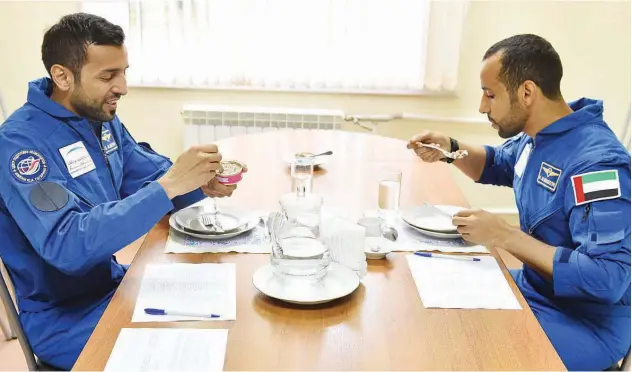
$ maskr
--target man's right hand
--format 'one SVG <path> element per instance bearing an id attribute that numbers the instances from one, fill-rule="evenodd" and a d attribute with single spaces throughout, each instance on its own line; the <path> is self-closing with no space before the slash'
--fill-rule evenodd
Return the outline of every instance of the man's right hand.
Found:
<path id="1" fill-rule="evenodd" d="M 426 162 L 435 162 L 444 158 L 444 155 L 439 151 L 430 148 L 419 146 L 419 143 L 430 144 L 435 144 L 447 151 L 451 151 L 450 138 L 444 134 L 433 132 L 425 131 L 412 137 L 407 144 L 407 148 L 415 150 L 416 155 Z"/>
<path id="2" fill-rule="evenodd" d="M 222 158 L 216 145 L 206 145 L 194 146 L 190 148 L 178 157 L 176 161 L 168 171 L 157 181 L 165 190 L 170 199 L 188 193 L 209 183 L 216 175 L 217 171 L 221 169 L 220 162 Z"/>

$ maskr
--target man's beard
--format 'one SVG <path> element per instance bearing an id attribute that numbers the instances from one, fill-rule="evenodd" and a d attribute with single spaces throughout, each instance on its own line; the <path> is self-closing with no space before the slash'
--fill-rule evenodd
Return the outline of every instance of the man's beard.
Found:
<path id="1" fill-rule="evenodd" d="M 71 103 L 76 112 L 82 117 L 92 121 L 105 122 L 110 121 L 115 117 L 116 110 L 112 110 L 107 112 L 103 109 L 106 99 L 101 102 L 93 101 L 88 98 L 81 92 L 75 91 L 71 97 Z"/>
<path id="2" fill-rule="evenodd" d="M 513 137 L 522 132 L 526 123 L 527 116 L 525 112 L 522 108 L 518 106 L 517 102 L 513 101 L 511 104 L 510 109 L 511 114 L 500 122 L 495 122 L 488 114 L 488 119 L 498 127 L 498 134 L 501 138 L 505 139 Z"/>

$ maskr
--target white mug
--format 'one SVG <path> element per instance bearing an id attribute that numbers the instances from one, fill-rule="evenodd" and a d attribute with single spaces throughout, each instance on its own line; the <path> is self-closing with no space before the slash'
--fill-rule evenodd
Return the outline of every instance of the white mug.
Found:
<path id="1" fill-rule="evenodd" d="M 381 224 L 380 220 L 376 217 L 364 217 L 358 220 L 358 224 L 364 227 L 366 231 L 366 237 L 381 237 Z"/>

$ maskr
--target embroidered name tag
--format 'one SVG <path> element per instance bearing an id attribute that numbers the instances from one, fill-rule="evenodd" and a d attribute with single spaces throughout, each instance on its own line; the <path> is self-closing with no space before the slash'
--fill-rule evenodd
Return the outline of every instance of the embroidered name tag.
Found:
<path id="1" fill-rule="evenodd" d="M 553 166 L 545 162 L 541 162 L 541 167 L 537 179 L 537 183 L 549 190 L 555 193 L 562 171 L 558 168 Z"/>
<path id="2" fill-rule="evenodd" d="M 118 146 L 110 130 L 104 128 L 102 131 L 101 137 L 102 147 L 104 151 L 105 154 L 108 155 L 118 149 Z"/>
<path id="3" fill-rule="evenodd" d="M 96 168 L 94 163 L 83 142 L 79 141 L 75 143 L 59 149 L 63 159 L 72 178 L 76 178 L 89 172 Z"/>

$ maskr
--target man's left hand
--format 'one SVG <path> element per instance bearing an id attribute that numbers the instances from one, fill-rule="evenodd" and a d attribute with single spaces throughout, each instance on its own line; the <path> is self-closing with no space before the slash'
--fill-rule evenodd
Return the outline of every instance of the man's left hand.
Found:
<path id="1" fill-rule="evenodd" d="M 457 231 L 462 235 L 463 239 L 471 243 L 483 245 L 489 247 L 493 247 L 500 246 L 510 232 L 515 229 L 500 217 L 484 210 L 476 209 L 474 210 L 463 210 L 454 215 L 452 222 L 457 227 Z"/>
<path id="2" fill-rule="evenodd" d="M 224 185 L 220 183 L 214 178 L 208 184 L 201 187 L 204 194 L 209 197 L 215 198 L 230 197 L 235 189 L 237 188 L 237 185 Z"/>
<path id="3" fill-rule="evenodd" d="M 212 198 L 217 198 L 230 197 L 234 191 L 237 187 L 237 185 L 224 185 L 218 182 L 214 177 L 208 184 L 201 187 L 202 190 L 205 195 Z M 242 163 L 243 171 L 245 174 L 248 170 L 247 166 Z"/>

